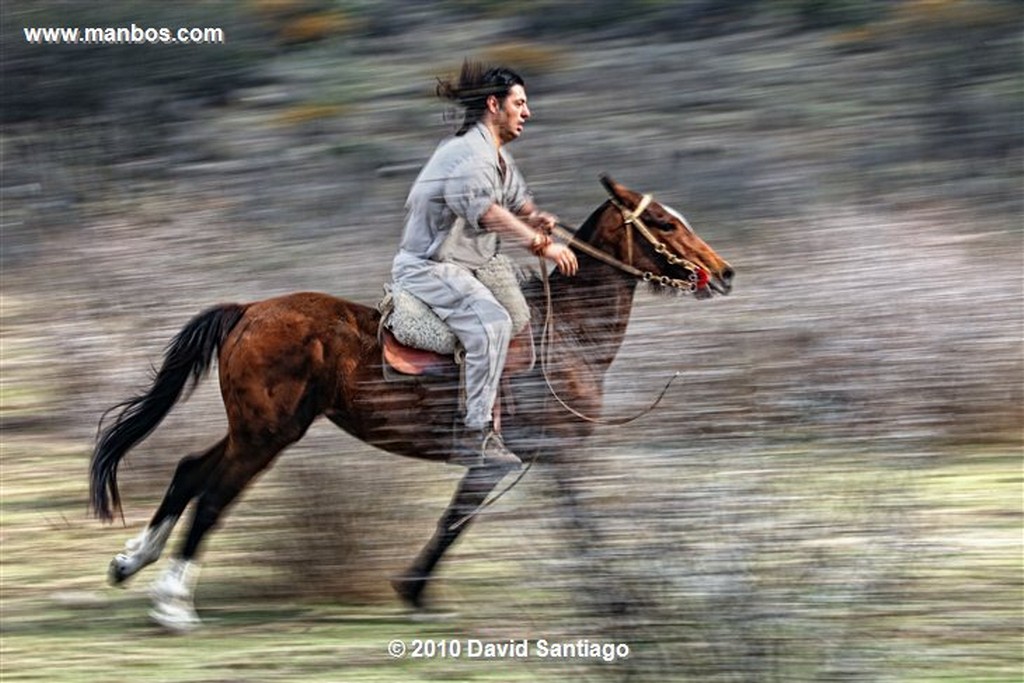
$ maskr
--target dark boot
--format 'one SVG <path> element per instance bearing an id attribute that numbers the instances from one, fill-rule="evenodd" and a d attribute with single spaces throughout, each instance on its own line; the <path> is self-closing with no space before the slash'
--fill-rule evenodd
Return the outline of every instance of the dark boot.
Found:
<path id="1" fill-rule="evenodd" d="M 507 448 L 499 434 L 489 427 L 480 430 L 468 429 L 457 439 L 455 451 L 450 463 L 469 467 L 481 465 L 497 465 L 517 469 L 522 466 L 522 461 L 517 455 Z"/>

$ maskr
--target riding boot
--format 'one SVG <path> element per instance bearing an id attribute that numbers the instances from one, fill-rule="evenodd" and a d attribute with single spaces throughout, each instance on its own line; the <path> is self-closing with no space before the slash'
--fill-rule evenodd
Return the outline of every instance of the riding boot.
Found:
<path id="1" fill-rule="evenodd" d="M 522 460 L 505 445 L 500 435 L 489 426 L 482 429 L 467 429 L 457 438 L 454 452 L 449 463 L 469 467 L 485 465 L 498 465 L 517 469 L 522 466 Z"/>

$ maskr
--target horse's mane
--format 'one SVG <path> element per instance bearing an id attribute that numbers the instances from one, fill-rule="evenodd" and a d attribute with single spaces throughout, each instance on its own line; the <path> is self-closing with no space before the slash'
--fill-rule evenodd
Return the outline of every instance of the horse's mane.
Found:
<path id="1" fill-rule="evenodd" d="M 580 241 L 589 243 L 593 238 L 598 222 L 599 217 L 606 209 L 611 200 L 606 200 L 594 210 L 575 233 L 575 237 Z"/>

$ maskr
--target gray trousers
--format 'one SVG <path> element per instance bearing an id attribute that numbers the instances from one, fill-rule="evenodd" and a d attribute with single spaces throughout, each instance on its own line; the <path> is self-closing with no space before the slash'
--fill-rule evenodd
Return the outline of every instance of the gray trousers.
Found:
<path id="1" fill-rule="evenodd" d="M 469 269 L 453 263 L 431 261 L 400 252 L 393 263 L 392 276 L 394 281 L 429 305 L 452 330 L 465 350 L 466 417 L 465 422 L 467 428 L 478 429 L 485 427 L 491 422 L 494 407 L 512 333 L 511 319 L 507 311 Z"/>

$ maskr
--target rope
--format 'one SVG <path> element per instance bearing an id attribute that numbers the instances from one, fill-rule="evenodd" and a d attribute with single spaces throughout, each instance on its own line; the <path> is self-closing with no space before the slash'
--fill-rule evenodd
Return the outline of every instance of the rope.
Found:
<path id="1" fill-rule="evenodd" d="M 574 408 L 559 396 L 551 381 L 548 369 L 548 362 L 552 344 L 554 340 L 553 309 L 550 285 L 547 270 L 541 260 L 541 271 L 546 303 L 546 312 L 541 341 L 541 364 L 542 374 L 549 392 L 563 408 L 578 418 L 591 423 L 607 426 L 621 426 L 634 422 L 652 411 L 658 406 L 673 382 L 682 374 L 677 371 L 671 376 L 655 399 L 648 407 L 629 417 L 614 419 L 595 418 L 587 415 Z M 577 241 L 573 246 L 581 244 Z"/>

